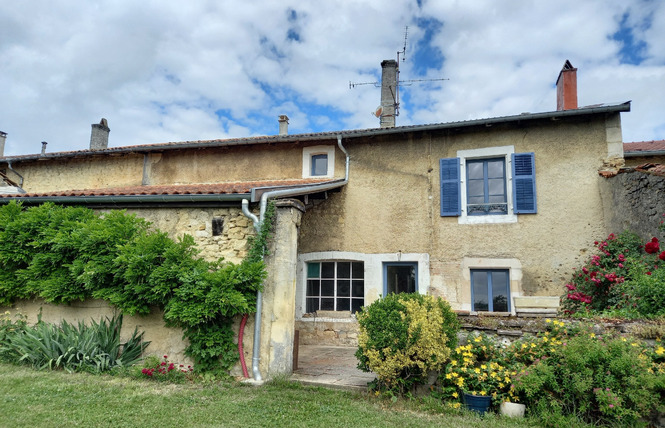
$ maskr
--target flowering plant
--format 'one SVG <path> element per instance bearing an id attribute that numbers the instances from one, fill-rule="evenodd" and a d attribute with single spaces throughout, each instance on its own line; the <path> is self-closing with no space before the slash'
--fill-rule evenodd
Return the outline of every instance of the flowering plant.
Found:
<path id="1" fill-rule="evenodd" d="M 645 275 L 651 275 L 654 270 L 659 268 L 665 260 L 665 251 L 661 257 L 657 254 L 660 249 L 659 241 L 655 237 L 643 245 L 641 240 L 637 235 L 627 232 L 618 235 L 610 234 L 606 240 L 593 242 L 597 249 L 597 253 L 592 255 L 580 270 L 574 272 L 570 281 L 565 286 L 567 291 L 562 300 L 562 306 L 565 312 L 570 314 L 577 312 L 615 310 L 625 310 L 638 307 L 634 297 L 623 284 Z"/>
<path id="2" fill-rule="evenodd" d="M 186 367 L 182 364 L 177 365 L 174 363 L 169 361 L 167 355 L 164 355 L 162 361 L 155 356 L 149 356 L 145 359 L 141 372 L 142 377 L 155 380 L 162 381 L 179 382 L 188 379 L 193 371 L 191 366 Z"/>

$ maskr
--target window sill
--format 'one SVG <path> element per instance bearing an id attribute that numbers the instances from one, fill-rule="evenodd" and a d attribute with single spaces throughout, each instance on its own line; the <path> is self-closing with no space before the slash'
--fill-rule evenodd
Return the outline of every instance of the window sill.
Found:
<path id="1" fill-rule="evenodd" d="M 472 216 L 464 215 L 458 217 L 458 224 L 498 224 L 513 223 L 517 223 L 517 215 L 513 214 L 509 214 L 507 215 L 476 215 Z"/>

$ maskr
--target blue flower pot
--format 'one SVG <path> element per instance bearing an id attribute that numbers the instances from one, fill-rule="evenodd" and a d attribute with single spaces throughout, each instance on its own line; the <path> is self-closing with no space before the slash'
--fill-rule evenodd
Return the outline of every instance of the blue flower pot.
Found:
<path id="1" fill-rule="evenodd" d="M 470 410 L 476 412 L 481 415 L 488 411 L 491 404 L 491 396 L 482 396 L 465 393 L 463 395 L 463 399 L 465 407 Z"/>

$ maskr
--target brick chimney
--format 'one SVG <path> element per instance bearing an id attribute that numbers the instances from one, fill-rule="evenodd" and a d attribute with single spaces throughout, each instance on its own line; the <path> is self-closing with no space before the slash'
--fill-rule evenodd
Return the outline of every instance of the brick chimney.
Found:
<path id="1" fill-rule="evenodd" d="M 99 124 L 91 124 L 92 128 L 90 142 L 90 150 L 102 150 L 108 148 L 108 138 L 110 131 L 106 118 L 102 118 Z"/>
<path id="2" fill-rule="evenodd" d="M 280 115 L 278 119 L 279 125 L 279 135 L 288 135 L 288 126 L 289 122 L 288 121 L 289 119 L 287 115 Z"/>
<path id="3" fill-rule="evenodd" d="M 556 85 L 557 87 L 557 111 L 575 109 L 578 109 L 577 93 L 577 68 L 574 68 L 567 59 L 563 67 L 558 76 Z"/>
<path id="4" fill-rule="evenodd" d="M 3 157 L 4 155 L 4 150 L 6 139 L 7 134 L 4 132 L 0 131 L 0 157 Z"/>
<path id="5" fill-rule="evenodd" d="M 384 60 L 381 64 L 382 69 L 381 92 L 381 104 L 380 125 L 381 128 L 388 128 L 395 127 L 395 108 L 397 92 L 397 62 L 394 60 Z"/>

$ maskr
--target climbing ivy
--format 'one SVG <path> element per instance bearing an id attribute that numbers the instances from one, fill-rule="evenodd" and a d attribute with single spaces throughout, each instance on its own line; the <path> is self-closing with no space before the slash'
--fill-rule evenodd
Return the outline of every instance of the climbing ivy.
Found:
<path id="1" fill-rule="evenodd" d="M 271 231 L 275 205 L 269 203 L 262 229 L 252 241 L 248 257 L 239 264 L 222 261 L 209 262 L 200 257 L 193 238 L 188 234 L 177 240 L 170 239 L 166 233 L 152 230 L 148 221 L 122 211 L 114 211 L 98 214 L 87 208 L 58 206 L 51 203 L 27 208 L 13 202 L 0 208 L 0 306 L 10 306 L 15 300 L 39 297 L 50 303 L 63 304 L 90 298 L 103 299 L 127 315 L 145 315 L 155 306 L 163 310 L 166 324 L 182 328 L 189 343 L 185 353 L 195 360 L 197 370 L 204 371 L 228 370 L 238 358 L 233 343 L 232 319 L 237 315 L 255 312 L 255 297 L 266 276 L 263 259 Z"/>

